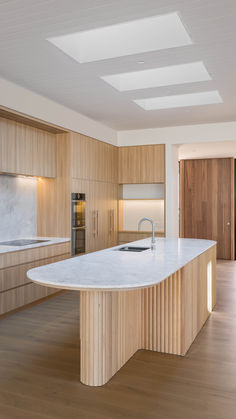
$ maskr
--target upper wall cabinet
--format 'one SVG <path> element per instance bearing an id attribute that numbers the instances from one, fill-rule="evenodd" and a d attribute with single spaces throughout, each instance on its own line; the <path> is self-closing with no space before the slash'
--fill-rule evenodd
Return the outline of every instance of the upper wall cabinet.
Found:
<path id="1" fill-rule="evenodd" d="M 56 139 L 54 134 L 17 122 L 2 118 L 0 118 L 0 172 L 35 176 L 46 177 L 56 177 Z"/>
<path id="2" fill-rule="evenodd" d="M 144 183 L 165 183 L 165 145 L 159 144 L 157 145 L 134 146 L 120 147 L 119 150 L 119 184 Z"/>
<path id="3" fill-rule="evenodd" d="M 82 179 L 116 183 L 118 179 L 118 152 L 117 147 L 111 145 L 77 133 L 71 133 L 71 146 L 72 178 L 77 179 Z"/>

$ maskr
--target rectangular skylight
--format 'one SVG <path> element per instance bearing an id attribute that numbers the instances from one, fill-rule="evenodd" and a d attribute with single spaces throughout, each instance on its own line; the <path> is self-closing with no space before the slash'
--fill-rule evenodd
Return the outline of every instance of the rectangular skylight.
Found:
<path id="1" fill-rule="evenodd" d="M 142 108 L 147 111 L 152 110 L 164 109 L 184 107 L 212 104 L 222 103 L 223 101 L 218 91 L 208 91 L 204 92 L 179 95 L 168 96 L 151 98 L 134 100 L 133 101 Z"/>
<path id="2" fill-rule="evenodd" d="M 177 12 L 174 13 L 137 20 L 89 30 L 56 37 L 48 38 L 48 41 L 55 45 L 64 52 L 80 63 L 84 63 L 142 53 L 170 48 L 183 46 L 193 44 Z"/>
<path id="3" fill-rule="evenodd" d="M 204 62 L 194 62 L 192 63 L 156 68 L 140 71 L 103 76 L 101 78 L 116 89 L 120 91 L 125 91 L 149 88 L 164 86 L 181 84 L 211 80 L 211 77 L 203 63 Z"/>

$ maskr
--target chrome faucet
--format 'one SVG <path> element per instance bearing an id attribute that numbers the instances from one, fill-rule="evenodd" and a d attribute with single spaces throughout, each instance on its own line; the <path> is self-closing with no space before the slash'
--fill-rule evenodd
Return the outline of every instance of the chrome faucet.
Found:
<path id="1" fill-rule="evenodd" d="M 152 227 L 152 234 L 151 247 L 154 248 L 155 246 L 155 229 L 153 220 L 149 218 L 144 217 L 144 218 L 141 219 L 138 224 L 138 231 L 142 230 L 141 229 L 141 226 L 144 221 L 149 221 L 151 223 Z"/>

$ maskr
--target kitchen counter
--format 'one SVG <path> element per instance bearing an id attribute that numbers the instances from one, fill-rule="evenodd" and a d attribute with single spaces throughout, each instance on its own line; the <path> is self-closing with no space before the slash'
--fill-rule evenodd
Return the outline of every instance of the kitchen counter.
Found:
<path id="1" fill-rule="evenodd" d="M 15 238 L 15 240 L 21 239 L 34 240 L 48 240 L 48 241 L 40 243 L 32 244 L 24 246 L 16 246 L 0 245 L 0 254 L 2 254 L 19 251 L 24 250 L 31 249 L 39 247 L 54 245 L 67 242 L 70 241 L 70 238 L 47 237 L 41 237 L 35 236 L 33 237 L 28 237 L 18 238 L 20 237 Z M 14 240 L 14 239 L 9 239 L 9 241 Z"/>
<path id="2" fill-rule="evenodd" d="M 195 258 L 216 244 L 216 242 L 207 240 L 187 239 L 172 239 L 158 238 L 156 241 L 156 248 L 153 250 L 150 249 L 139 253 L 118 251 L 118 249 L 125 246 L 118 246 L 100 251 L 69 259 L 56 263 L 30 270 L 27 274 L 30 279 L 40 284 L 58 288 L 76 290 L 116 290 L 141 288 L 155 285 L 161 282 Z M 132 246 L 150 247 L 150 239 L 145 239 L 126 244 Z"/>
<path id="3" fill-rule="evenodd" d="M 138 349 L 143 349 L 184 356 L 213 309 L 216 301 L 215 271 L 216 261 L 216 245 L 215 241 L 187 239 L 167 239 L 157 238 L 155 248 L 138 253 L 118 251 L 119 246 L 29 270 L 26 275 L 33 281 L 46 287 L 53 287 L 71 290 L 80 290 L 80 379 L 82 383 L 92 386 L 104 385 L 133 355 Z M 150 247 L 150 239 L 135 241 L 126 245 Z"/>

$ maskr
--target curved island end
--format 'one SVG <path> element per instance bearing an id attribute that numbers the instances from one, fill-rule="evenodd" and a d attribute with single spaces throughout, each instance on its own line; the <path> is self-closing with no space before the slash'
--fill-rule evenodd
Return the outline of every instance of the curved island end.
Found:
<path id="1" fill-rule="evenodd" d="M 215 268 L 216 264 L 216 242 L 207 240 L 187 239 L 161 239 L 156 240 L 156 247 L 139 252 L 120 251 L 119 249 L 126 246 L 135 247 L 151 247 L 150 239 L 142 240 L 93 253 L 80 256 L 32 269 L 27 274 L 28 278 L 43 286 L 80 291 L 80 366 L 80 379 L 82 383 L 92 386 L 104 385 L 128 360 L 139 348 L 184 356 L 210 314 L 216 302 Z"/>

